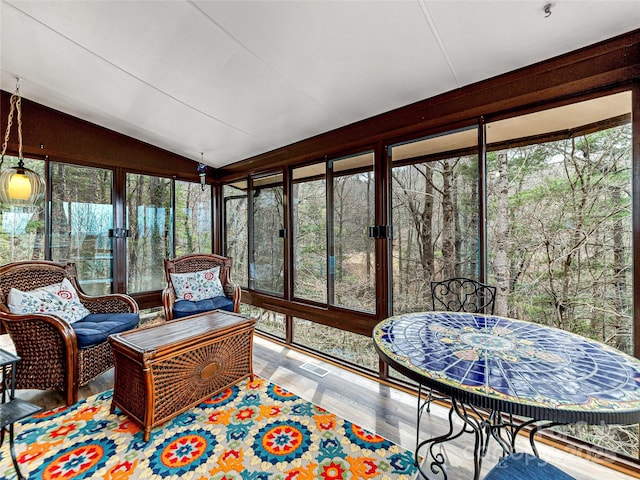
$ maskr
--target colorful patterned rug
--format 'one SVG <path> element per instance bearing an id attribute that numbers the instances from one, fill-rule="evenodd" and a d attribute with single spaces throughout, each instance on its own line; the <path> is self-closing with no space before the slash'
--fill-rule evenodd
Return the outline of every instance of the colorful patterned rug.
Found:
<path id="1" fill-rule="evenodd" d="M 416 470 L 412 453 L 375 434 L 369 432 L 263 379 L 257 378 L 252 382 L 244 381 L 154 429 L 148 442 L 143 441 L 142 431 L 117 409 L 114 415 L 109 413 L 112 391 L 108 391 L 82 401 L 70 408 L 60 408 L 39 414 L 16 425 L 16 451 L 21 472 L 30 479 L 74 479 L 85 478 L 111 480 L 147 479 L 224 480 L 407 479 L 415 477 Z M 6 438 L 0 453 L 0 470 L 8 480 L 17 477 L 10 458 L 8 442 Z"/>

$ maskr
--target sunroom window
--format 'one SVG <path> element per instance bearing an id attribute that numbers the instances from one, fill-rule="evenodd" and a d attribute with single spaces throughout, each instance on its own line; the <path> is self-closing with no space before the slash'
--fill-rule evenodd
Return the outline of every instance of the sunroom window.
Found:
<path id="1" fill-rule="evenodd" d="M 632 146 L 630 91 L 487 124 L 487 185 L 489 282 L 497 286 L 496 313 L 563 329 L 604 342 L 633 355 Z M 570 426 L 562 430 L 592 443 L 637 458 L 638 452 L 638 428 L 613 426 L 605 428 Z"/>

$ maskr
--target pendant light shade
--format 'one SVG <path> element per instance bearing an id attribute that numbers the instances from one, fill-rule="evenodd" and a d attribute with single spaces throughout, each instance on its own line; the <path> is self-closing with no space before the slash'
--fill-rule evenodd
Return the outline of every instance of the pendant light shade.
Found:
<path id="1" fill-rule="evenodd" d="M 25 167 L 21 158 L 17 166 L 6 169 L 0 173 L 0 203 L 22 206 L 34 205 L 42 196 L 45 190 L 45 184 L 41 177 L 34 171 Z"/>
<path id="2" fill-rule="evenodd" d="M 0 174 L 0 202 L 11 205 L 24 206 L 33 205 L 43 196 L 45 189 L 45 185 L 43 179 L 34 171 L 25 167 L 23 162 L 22 147 L 22 132 L 21 99 L 19 89 L 19 79 L 18 79 L 15 93 L 11 96 L 10 103 L 10 108 L 1 156 L 0 165 L 3 165 L 12 125 L 14 110 L 17 114 L 17 129 L 19 150 L 18 151 L 18 165 L 4 170 Z"/>

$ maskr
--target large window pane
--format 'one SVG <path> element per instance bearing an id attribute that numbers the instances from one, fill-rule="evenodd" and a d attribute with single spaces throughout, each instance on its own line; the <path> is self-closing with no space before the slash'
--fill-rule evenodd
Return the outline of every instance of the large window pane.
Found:
<path id="1" fill-rule="evenodd" d="M 129 293 L 156 290 L 160 290 L 165 286 L 164 273 L 164 259 L 170 257 L 171 223 L 170 213 L 171 201 L 171 180 L 166 178 L 135 174 L 127 174 L 127 226 L 130 236 L 127 243 L 127 274 L 128 280 L 127 289 Z"/>
<path id="2" fill-rule="evenodd" d="M 566 329 L 607 343 L 632 354 L 632 314 L 631 187 L 632 171 L 631 156 L 630 93 L 612 96 L 489 124 L 487 130 L 490 151 L 488 155 L 488 231 L 491 281 L 497 285 L 496 313 Z M 498 148 L 490 148 L 497 142 L 501 143 Z M 512 124 L 519 128 L 507 131 Z"/>
<path id="3" fill-rule="evenodd" d="M 44 209 L 45 201 L 43 196 L 36 205 L 27 207 L 22 206 L 0 205 L 0 212 L 2 216 L 0 226 L 0 263 L 4 264 L 9 262 L 34 259 L 41 260 L 45 258 L 44 249 L 45 228 Z M 25 167 L 34 170 L 44 178 L 44 161 L 24 158 Z M 18 158 L 6 155 L 1 166 L 2 170 L 18 165 Z"/>
<path id="4" fill-rule="evenodd" d="M 286 320 L 285 315 L 272 311 L 246 304 L 242 303 L 240 307 L 240 312 L 243 314 L 256 319 L 257 321 L 255 328 L 259 331 L 275 336 L 282 340 L 286 339 Z"/>
<path id="5" fill-rule="evenodd" d="M 225 256 L 232 257 L 232 278 L 234 282 L 244 287 L 248 287 L 248 216 L 247 181 L 241 181 L 230 185 L 224 185 L 223 190 L 223 204 L 224 240 L 223 251 Z"/>
<path id="6" fill-rule="evenodd" d="M 393 164 L 392 173 L 392 213 L 393 235 L 392 260 L 393 295 L 393 313 L 397 314 L 431 309 L 430 281 L 460 276 L 478 278 L 478 207 L 479 203 L 478 184 L 477 129 L 471 129 L 392 146 L 390 150 Z"/>
<path id="7" fill-rule="evenodd" d="M 200 184 L 180 181 L 175 181 L 175 256 L 193 253 L 210 253 L 212 248 L 211 229 L 211 187 L 207 185 L 203 190 Z"/>
<path id="8" fill-rule="evenodd" d="M 375 261 L 374 240 L 368 236 L 368 227 L 374 225 L 375 199 L 375 188 L 373 168 L 374 162 L 373 152 L 336 160 L 329 164 L 333 174 L 332 189 L 333 204 L 332 215 L 332 232 L 329 263 L 332 284 L 330 290 L 329 304 L 356 309 L 374 313 L 376 308 L 375 295 Z"/>
<path id="9" fill-rule="evenodd" d="M 113 227 L 112 184 L 113 175 L 111 170 L 76 166 L 52 162 L 50 166 L 52 190 L 51 195 L 51 257 L 53 261 L 64 262 L 70 261 L 76 263 L 79 282 L 85 292 L 92 295 L 110 294 L 112 287 L 113 248 L 109 232 Z"/>
<path id="10" fill-rule="evenodd" d="M 253 205 L 253 256 L 250 268 L 250 286 L 257 290 L 279 294 L 283 294 L 284 282 L 284 203 L 282 179 L 282 175 L 274 175 L 254 180 L 252 193 Z"/>
<path id="11" fill-rule="evenodd" d="M 294 297 L 327 303 L 327 263 L 326 194 L 325 163 L 293 169 L 292 204 L 293 219 L 294 281 Z"/>
<path id="12" fill-rule="evenodd" d="M 328 356 L 343 360 L 358 366 L 377 371 L 379 363 L 379 357 L 374 347 L 371 337 L 357 334 L 298 318 L 294 318 L 294 343 L 305 346 Z"/>
<path id="13" fill-rule="evenodd" d="M 632 169 L 631 94 L 627 92 L 487 124 L 488 156 L 487 160 L 488 234 L 490 282 L 497 286 L 496 313 L 565 329 L 603 342 L 631 354 L 633 350 L 632 322 L 633 296 L 632 255 Z M 587 441 L 638 458 L 638 427 L 604 427 L 568 426 L 564 431 Z"/>

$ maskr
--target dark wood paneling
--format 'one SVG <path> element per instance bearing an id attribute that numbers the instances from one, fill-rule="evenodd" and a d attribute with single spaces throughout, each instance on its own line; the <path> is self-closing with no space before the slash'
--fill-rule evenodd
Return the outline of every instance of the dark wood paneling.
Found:
<path id="1" fill-rule="evenodd" d="M 379 238 L 374 240 L 376 246 L 375 251 L 376 297 L 376 313 L 379 321 L 391 315 L 391 303 L 390 294 L 392 290 L 389 261 L 390 263 L 391 240 L 387 238 Z M 385 146 L 380 141 L 375 148 L 375 215 L 374 224 L 391 226 L 390 199 L 387 194 L 389 190 L 387 187 L 390 183 L 390 163 Z"/>
<path id="2" fill-rule="evenodd" d="M 363 335 L 370 336 L 373 328 L 378 322 L 374 315 L 356 311 L 338 308 L 339 307 L 314 305 L 295 301 L 287 301 L 282 298 L 274 297 L 253 291 L 242 291 L 242 302 L 250 304 L 257 307 L 295 317 L 301 318 L 325 325 Z"/>
<path id="3" fill-rule="evenodd" d="M 160 306 L 162 305 L 161 291 L 154 291 L 150 292 L 146 292 L 129 294 L 134 298 L 138 304 L 140 309 L 147 309 Z"/>

